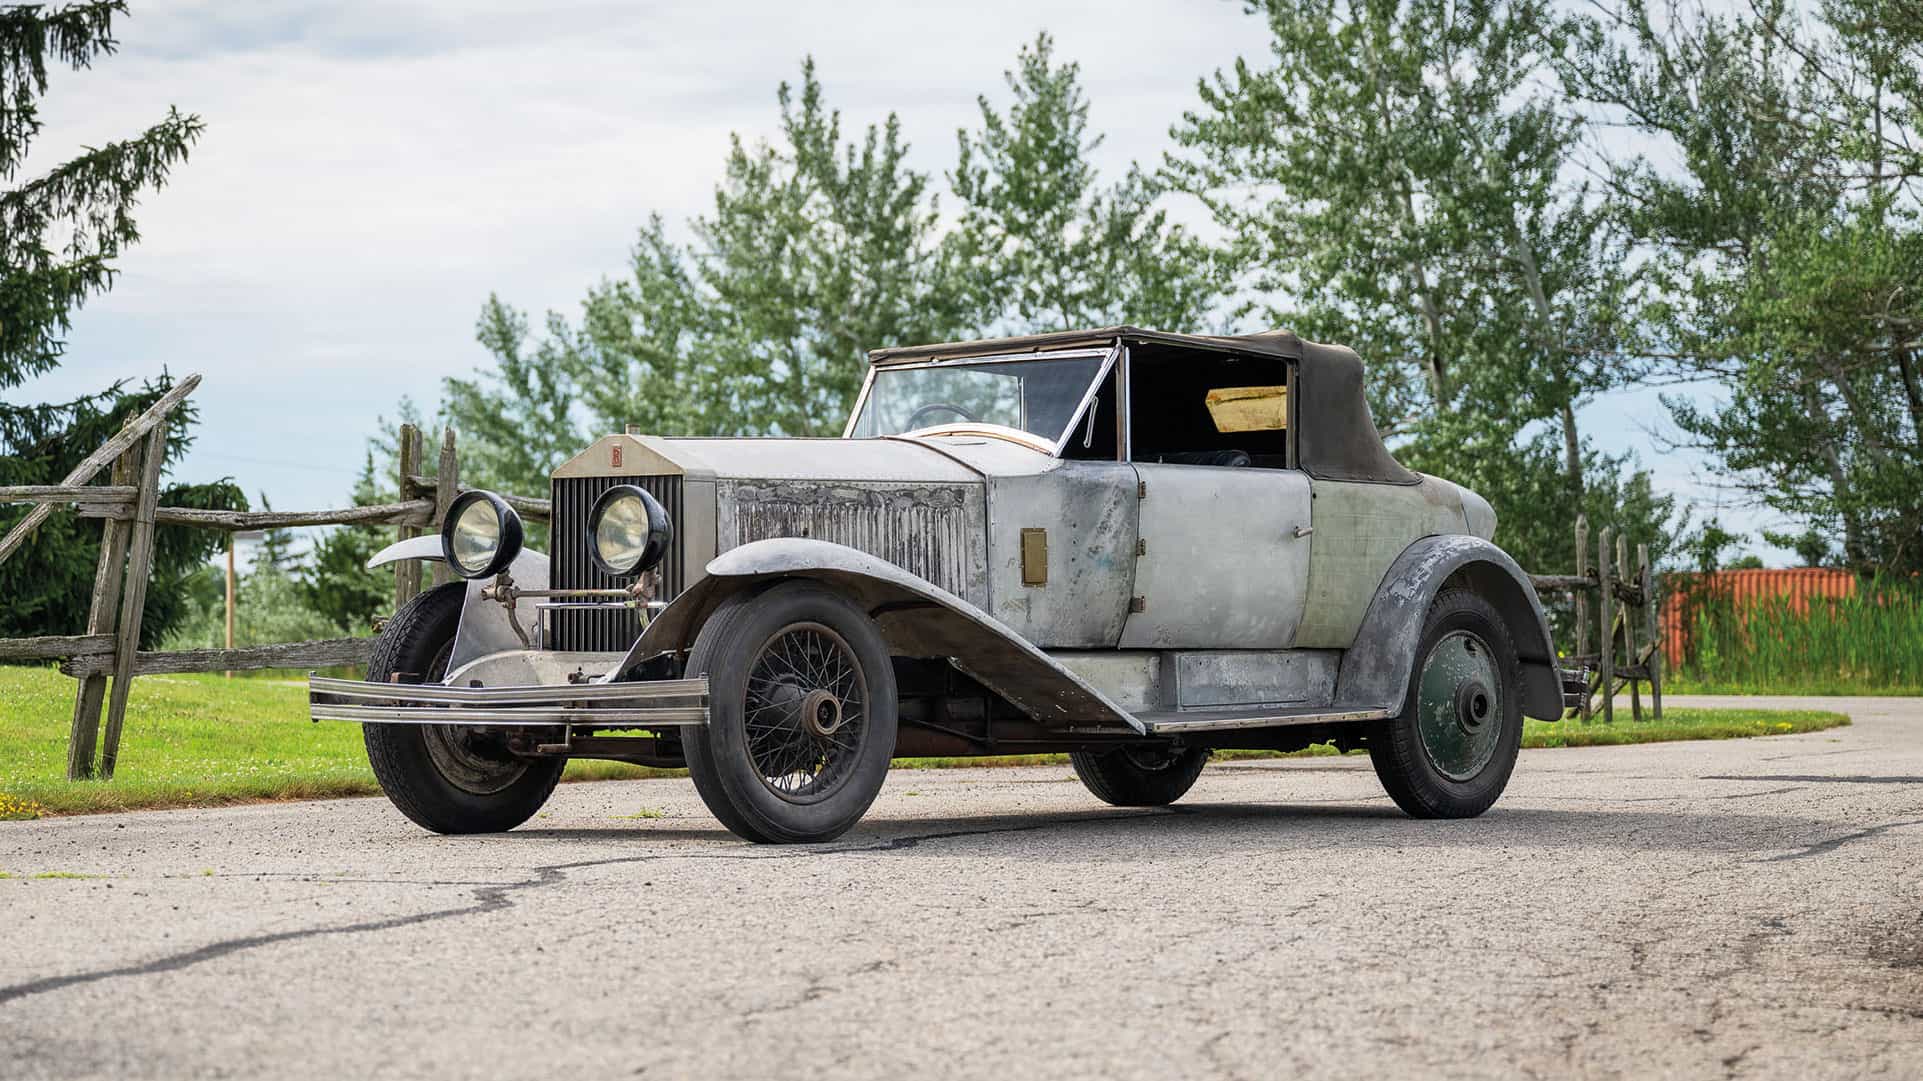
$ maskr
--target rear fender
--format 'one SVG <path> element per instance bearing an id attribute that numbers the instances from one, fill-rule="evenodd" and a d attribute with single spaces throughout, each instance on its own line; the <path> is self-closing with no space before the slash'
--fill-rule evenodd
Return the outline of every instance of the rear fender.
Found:
<path id="1" fill-rule="evenodd" d="M 1521 666 L 1522 711 L 1529 717 L 1555 721 L 1563 715 L 1563 702 L 1550 627 L 1530 579 L 1509 555 L 1488 541 L 1464 534 L 1426 537 L 1411 544 L 1390 567 L 1367 610 L 1353 647 L 1344 655 L 1337 677 L 1337 709 L 1376 709 L 1400 711 L 1404 705 L 1428 611 L 1443 588 L 1462 587 L 1477 593 L 1497 609 L 1515 646 Z"/>
<path id="2" fill-rule="evenodd" d="M 787 578 L 826 582 L 863 607 L 877 623 L 894 656 L 947 658 L 960 670 L 1002 696 L 1040 724 L 1055 727 L 1123 728 L 1145 734 L 1144 726 L 1109 697 L 1026 641 L 1017 632 L 963 599 L 887 561 L 843 545 L 808 538 L 774 538 L 729 549 L 707 565 L 705 576 L 656 616 L 610 679 L 650 656 L 688 650 L 709 616 L 731 597 Z"/>

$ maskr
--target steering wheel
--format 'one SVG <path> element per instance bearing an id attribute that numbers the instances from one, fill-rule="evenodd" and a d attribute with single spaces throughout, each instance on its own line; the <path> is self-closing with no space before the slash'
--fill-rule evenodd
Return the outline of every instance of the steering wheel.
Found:
<path id="1" fill-rule="evenodd" d="M 955 404 L 947 402 L 932 402 L 924 405 L 915 410 L 908 419 L 906 429 L 910 431 L 916 430 L 925 426 L 921 422 L 924 415 L 939 412 L 950 412 L 969 422 L 979 423 L 979 419 L 967 410 Z"/>

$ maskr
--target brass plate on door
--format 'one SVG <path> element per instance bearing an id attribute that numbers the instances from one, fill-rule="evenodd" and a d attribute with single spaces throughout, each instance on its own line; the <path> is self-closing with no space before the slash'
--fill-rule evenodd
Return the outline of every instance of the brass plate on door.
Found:
<path id="1" fill-rule="evenodd" d="M 1046 528 L 1023 528 L 1020 533 L 1022 583 L 1026 586 L 1045 586 L 1048 579 L 1048 545 Z"/>

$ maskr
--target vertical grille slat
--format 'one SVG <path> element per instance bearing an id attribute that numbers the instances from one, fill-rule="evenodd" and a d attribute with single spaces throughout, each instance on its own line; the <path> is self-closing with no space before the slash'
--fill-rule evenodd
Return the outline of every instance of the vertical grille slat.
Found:
<path id="1" fill-rule="evenodd" d="M 613 476 L 555 478 L 552 489 L 552 529 L 551 576 L 554 589 L 602 589 L 627 587 L 631 580 L 611 577 L 594 565 L 588 548 L 587 519 L 595 500 L 609 488 L 627 483 L 643 488 L 661 502 L 676 527 L 676 537 L 661 567 L 662 579 L 658 600 L 673 600 L 685 585 L 682 476 Z M 553 649 L 608 652 L 628 650 L 639 633 L 639 621 L 633 611 L 612 608 L 595 610 L 559 610 L 552 613 Z"/>

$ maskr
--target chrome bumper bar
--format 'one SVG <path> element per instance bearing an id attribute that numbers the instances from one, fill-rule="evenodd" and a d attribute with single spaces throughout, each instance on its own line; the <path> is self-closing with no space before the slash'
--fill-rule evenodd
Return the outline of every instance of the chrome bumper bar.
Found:
<path id="1" fill-rule="evenodd" d="M 645 728 L 708 724 L 708 681 L 704 678 L 603 684 L 485 687 L 454 687 L 437 684 L 390 684 L 321 677 L 310 677 L 310 718 L 316 720 L 388 723 L 510 727 L 575 725 L 599 728 Z"/>

